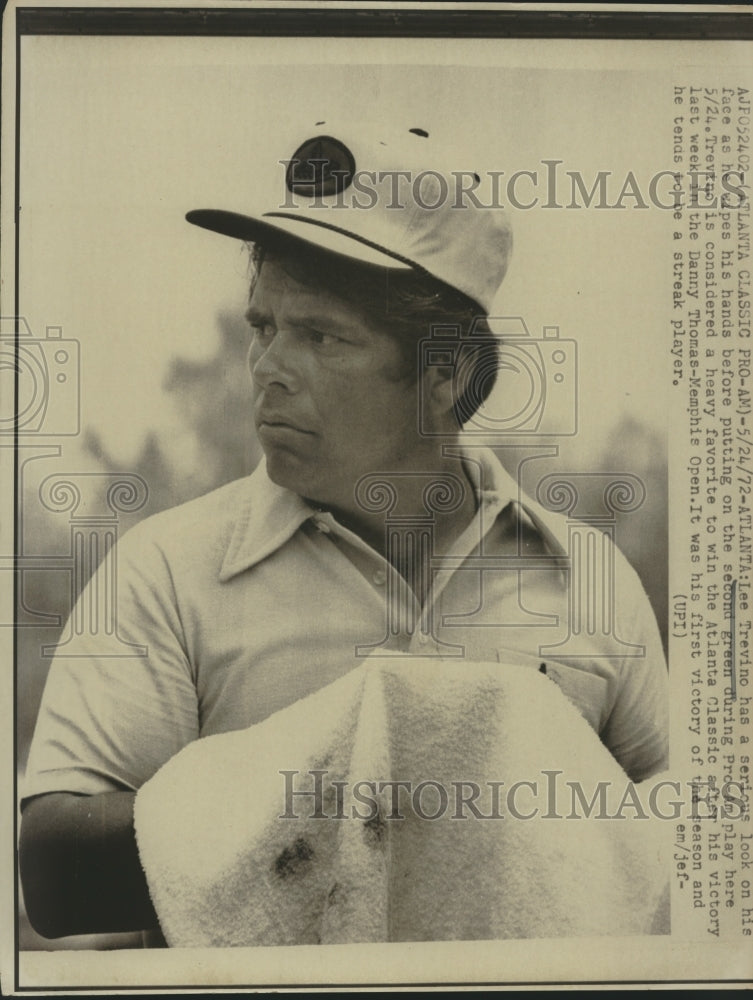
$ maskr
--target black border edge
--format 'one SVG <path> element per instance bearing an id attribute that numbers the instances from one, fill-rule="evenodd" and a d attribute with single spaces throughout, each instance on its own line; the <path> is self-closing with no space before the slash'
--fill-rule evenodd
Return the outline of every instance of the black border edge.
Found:
<path id="1" fill-rule="evenodd" d="M 18 637 L 15 623 L 19 598 L 19 583 L 18 574 L 15 570 L 15 559 L 21 547 L 20 530 L 18 427 L 15 423 L 13 439 L 12 489 L 13 503 L 13 542 L 14 562 L 12 591 L 13 627 L 11 631 L 12 678 L 13 800 L 13 904 L 14 908 L 12 924 L 14 962 L 13 967 L 14 976 L 13 989 L 20 990 L 20 864 L 18 848 L 19 829 L 18 748 Z M 17 316 L 19 307 L 20 275 L 19 261 L 20 251 L 20 145 L 21 109 L 20 93 L 21 83 L 21 33 L 16 19 L 15 57 L 16 61 L 15 72 L 14 149 L 14 271 L 12 315 Z M 14 414 L 19 401 L 19 368 L 16 364 L 14 372 Z M 14 342 L 14 356 L 18 358 L 18 327 L 16 323 Z"/>
<path id="2" fill-rule="evenodd" d="M 728 40 L 753 38 L 753 18 L 749 12 L 668 11 L 638 12 L 619 10 L 545 11 L 533 10 L 377 8 L 229 8 L 19 7 L 16 12 L 18 33 L 24 34 L 131 35 L 277 36 L 388 37 L 519 38 L 658 39 Z"/>

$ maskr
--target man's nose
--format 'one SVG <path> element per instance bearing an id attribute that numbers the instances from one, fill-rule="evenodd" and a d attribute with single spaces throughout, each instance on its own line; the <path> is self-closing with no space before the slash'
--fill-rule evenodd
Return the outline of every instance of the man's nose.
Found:
<path id="1" fill-rule="evenodd" d="M 281 386 L 291 393 L 299 389 L 299 377 L 296 370 L 294 344 L 282 331 L 277 331 L 267 345 L 252 344 L 249 355 L 252 379 L 259 388 L 266 389 L 273 385 Z"/>

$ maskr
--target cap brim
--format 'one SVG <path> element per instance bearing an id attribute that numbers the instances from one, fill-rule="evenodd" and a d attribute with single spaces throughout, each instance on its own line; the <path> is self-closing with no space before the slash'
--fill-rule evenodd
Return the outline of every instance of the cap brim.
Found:
<path id="1" fill-rule="evenodd" d="M 293 242 L 307 245 L 382 268 L 410 269 L 423 270 L 400 256 L 366 241 L 359 237 L 321 221 L 285 213 L 265 213 L 265 218 L 252 217 L 224 210 L 202 209 L 188 212 L 186 218 L 188 222 L 211 231 L 244 241 L 262 243 L 266 246 L 283 248 Z"/>

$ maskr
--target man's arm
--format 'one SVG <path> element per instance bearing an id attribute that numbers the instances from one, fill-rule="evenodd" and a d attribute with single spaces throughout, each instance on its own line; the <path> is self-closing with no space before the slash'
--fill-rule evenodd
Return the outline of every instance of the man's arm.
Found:
<path id="1" fill-rule="evenodd" d="M 38 796 L 29 802 L 23 812 L 19 847 L 21 875 L 27 912 L 33 928 L 43 936 L 50 938 L 76 934 L 145 930 L 159 926 L 139 859 L 133 824 L 134 792 L 117 791 L 91 795 L 52 793 Z"/>
<path id="2" fill-rule="evenodd" d="M 622 683 L 608 720 L 600 735 L 603 741 L 633 781 L 640 782 L 668 768 L 669 702 L 668 673 L 657 622 L 652 608 L 638 575 L 619 551 L 615 549 L 617 578 L 615 601 L 617 635 L 624 640 L 644 646 L 644 655 L 625 657 L 620 664 Z"/>
<path id="3" fill-rule="evenodd" d="M 114 658 L 101 650 L 101 633 L 79 636 L 75 656 L 65 649 L 54 660 L 47 680 L 23 782 L 20 857 L 24 893 L 31 923 L 44 936 L 141 930 L 158 926 L 138 857 L 133 826 L 133 805 L 136 792 L 167 760 L 199 736 L 198 697 L 188 657 L 170 569 L 147 521 L 130 530 L 117 545 L 117 636 L 135 655 Z M 108 583 L 100 578 L 109 571 L 106 565 L 99 568 L 78 601 L 96 600 Z"/>

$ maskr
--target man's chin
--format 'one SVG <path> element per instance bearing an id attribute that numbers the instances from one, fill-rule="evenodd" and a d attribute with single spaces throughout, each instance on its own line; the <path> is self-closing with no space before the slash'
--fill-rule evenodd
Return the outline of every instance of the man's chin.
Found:
<path id="1" fill-rule="evenodd" d="M 266 449 L 265 453 L 267 474 L 270 480 L 280 486 L 302 495 L 306 494 L 307 487 L 311 488 L 313 478 L 312 471 L 302 459 L 291 452 L 280 449 Z"/>
<path id="2" fill-rule="evenodd" d="M 295 455 L 270 450 L 266 455 L 266 466 L 268 478 L 277 485 L 297 494 L 311 503 L 327 506 L 335 502 L 331 495 L 331 483 L 323 473 L 321 467 L 305 462 Z"/>

